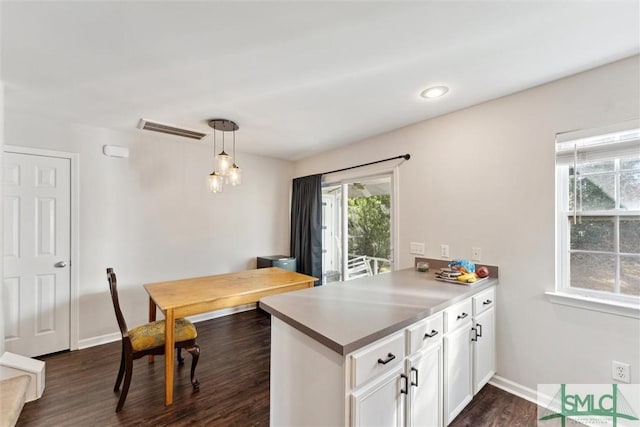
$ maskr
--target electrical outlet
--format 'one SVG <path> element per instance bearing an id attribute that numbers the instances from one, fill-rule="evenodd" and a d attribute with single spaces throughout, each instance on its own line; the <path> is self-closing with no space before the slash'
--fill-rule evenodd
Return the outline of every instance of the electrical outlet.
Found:
<path id="1" fill-rule="evenodd" d="M 420 255 L 424 255 L 425 251 L 425 244 L 420 242 L 410 242 L 410 254 Z"/>
<path id="2" fill-rule="evenodd" d="M 630 381 L 630 365 L 622 362 L 612 361 L 612 379 L 620 382 L 629 383 Z"/>
<path id="3" fill-rule="evenodd" d="M 472 247 L 472 249 L 471 254 L 472 252 L 471 260 L 474 261 L 481 261 L 481 253 L 482 251 L 480 247 Z"/>
<path id="4" fill-rule="evenodd" d="M 443 258 L 449 258 L 449 245 L 445 244 L 441 244 L 440 247 L 440 256 Z"/>

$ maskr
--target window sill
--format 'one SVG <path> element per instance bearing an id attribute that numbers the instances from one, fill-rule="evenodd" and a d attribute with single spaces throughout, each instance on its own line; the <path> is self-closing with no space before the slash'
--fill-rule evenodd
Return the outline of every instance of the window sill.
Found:
<path id="1" fill-rule="evenodd" d="M 544 292 L 552 303 L 564 305 L 622 316 L 640 319 L 640 304 L 634 304 L 617 302 L 598 298 L 581 295 L 558 292 Z"/>

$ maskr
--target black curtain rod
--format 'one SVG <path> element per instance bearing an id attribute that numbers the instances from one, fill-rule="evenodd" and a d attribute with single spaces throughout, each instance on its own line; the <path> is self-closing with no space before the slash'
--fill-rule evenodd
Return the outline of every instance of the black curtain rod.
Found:
<path id="1" fill-rule="evenodd" d="M 326 175 L 353 169 L 371 165 L 389 161 L 399 159 L 409 160 L 411 156 L 409 155 L 411 154 L 404 154 L 406 155 L 402 155 L 381 160 L 375 161 L 354 166 L 344 168 L 330 171 L 321 173 L 321 175 Z"/>

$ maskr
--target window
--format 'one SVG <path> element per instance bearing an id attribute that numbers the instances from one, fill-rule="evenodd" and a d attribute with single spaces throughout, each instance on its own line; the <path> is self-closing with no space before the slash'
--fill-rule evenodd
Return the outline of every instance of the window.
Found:
<path id="1" fill-rule="evenodd" d="M 556 147 L 557 241 L 558 270 L 556 290 L 584 297 L 601 299 L 613 302 L 636 304 L 640 301 L 640 128 L 619 130 L 629 124 L 624 124 L 606 130 L 569 133 L 558 135 Z"/>

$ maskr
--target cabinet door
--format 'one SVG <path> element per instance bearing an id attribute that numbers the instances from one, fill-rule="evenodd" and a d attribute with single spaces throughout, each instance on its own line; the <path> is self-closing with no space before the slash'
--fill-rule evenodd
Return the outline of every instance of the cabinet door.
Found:
<path id="1" fill-rule="evenodd" d="M 403 373 L 403 367 L 401 363 L 400 365 L 389 372 L 373 380 L 369 383 L 351 394 L 351 405 L 352 415 L 351 420 L 352 426 L 359 426 L 363 427 L 376 426 L 382 426 L 386 427 L 397 426 L 399 427 L 403 425 L 403 413 L 404 399 L 401 390 L 405 390 L 408 385 L 406 379 L 400 377 Z"/>
<path id="2" fill-rule="evenodd" d="M 476 330 L 477 339 L 474 343 L 473 347 L 474 351 L 474 396 L 488 382 L 495 373 L 495 309 L 492 308 L 475 317 L 474 327 Z"/>
<path id="3" fill-rule="evenodd" d="M 472 362 L 471 329 L 472 323 L 468 322 L 467 324 L 458 328 L 444 337 L 445 371 L 444 387 L 446 424 L 448 425 L 462 410 L 471 400 L 473 396 L 472 377 Z"/>
<path id="4" fill-rule="evenodd" d="M 437 343 L 422 351 L 409 359 L 407 365 L 407 373 L 410 383 L 409 397 L 407 401 L 407 427 L 442 427 L 442 378 L 443 364 L 441 343 Z"/>

